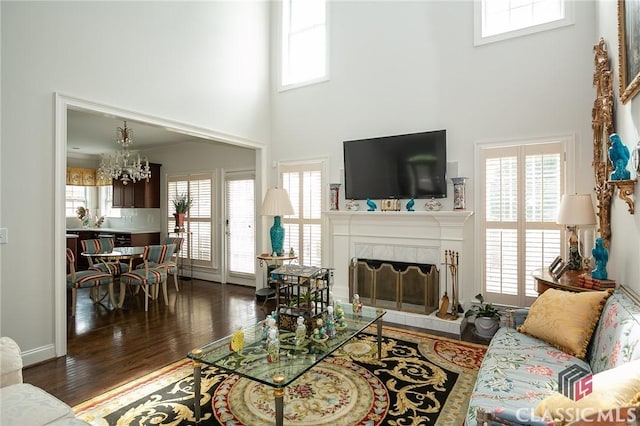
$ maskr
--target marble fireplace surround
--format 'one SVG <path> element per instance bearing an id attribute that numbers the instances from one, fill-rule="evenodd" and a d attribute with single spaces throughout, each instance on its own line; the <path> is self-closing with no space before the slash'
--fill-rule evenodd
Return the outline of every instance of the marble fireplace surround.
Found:
<path id="1" fill-rule="evenodd" d="M 440 297 L 445 293 L 445 282 L 448 282 L 448 293 L 451 298 L 451 278 L 443 268 L 444 250 L 452 250 L 459 253 L 459 299 L 468 301 L 473 298 L 472 291 L 473 251 L 471 217 L 474 212 L 466 210 L 433 212 L 415 211 L 370 212 L 366 211 L 332 211 L 324 213 L 328 223 L 329 237 L 327 251 L 329 264 L 334 270 L 333 294 L 336 299 L 349 301 L 349 263 L 355 258 L 437 265 L 440 272 Z M 388 310 L 385 320 L 393 323 L 410 325 L 459 335 L 465 326 L 462 316 L 456 321 L 438 319 L 435 314 L 426 315 Z"/>

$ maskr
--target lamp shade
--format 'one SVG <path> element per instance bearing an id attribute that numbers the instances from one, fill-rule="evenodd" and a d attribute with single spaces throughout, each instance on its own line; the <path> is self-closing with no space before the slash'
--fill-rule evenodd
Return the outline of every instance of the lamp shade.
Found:
<path id="1" fill-rule="evenodd" d="M 556 222 L 558 224 L 574 226 L 575 225 L 596 225 L 596 218 L 593 206 L 592 199 L 590 194 L 577 194 L 571 195 L 565 194 L 562 197 Z"/>
<path id="2" fill-rule="evenodd" d="M 294 214 L 293 208 L 286 190 L 281 188 L 273 188 L 268 190 L 262 205 L 261 215 L 266 216 L 281 216 Z"/>

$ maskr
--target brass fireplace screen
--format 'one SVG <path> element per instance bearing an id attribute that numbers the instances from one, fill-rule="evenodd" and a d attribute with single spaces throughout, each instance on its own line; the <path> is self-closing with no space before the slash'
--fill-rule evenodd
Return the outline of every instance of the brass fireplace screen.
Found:
<path id="1" fill-rule="evenodd" d="M 438 308 L 439 298 L 439 274 L 435 265 L 364 259 L 353 259 L 349 268 L 349 283 L 350 299 L 357 293 L 363 304 L 380 308 L 414 313 L 429 314 L 433 312 Z"/>

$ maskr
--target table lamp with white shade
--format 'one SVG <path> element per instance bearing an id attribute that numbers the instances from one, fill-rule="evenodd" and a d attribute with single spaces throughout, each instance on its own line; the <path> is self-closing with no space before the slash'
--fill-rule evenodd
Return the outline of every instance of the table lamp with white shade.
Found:
<path id="1" fill-rule="evenodd" d="M 595 240 L 595 232 L 596 218 L 593 206 L 592 199 L 590 194 L 566 194 L 562 196 L 556 223 L 566 226 L 569 233 L 568 246 L 569 244 L 569 259 L 567 263 L 569 269 L 576 270 L 582 269 L 581 254 L 586 258 L 586 267 L 588 264 L 591 252 L 594 242 L 586 240 L 592 239 Z M 581 242 L 578 235 L 577 230 L 583 237 L 583 247 L 581 251 L 579 247 Z"/>
<path id="2" fill-rule="evenodd" d="M 292 205 L 286 190 L 281 188 L 273 188 L 268 190 L 262 205 L 261 215 L 266 216 L 274 216 L 274 223 L 270 230 L 270 234 L 272 253 L 278 256 L 282 256 L 284 252 L 283 248 L 285 231 L 281 224 L 281 217 L 285 215 L 290 215 L 294 213 Z"/>

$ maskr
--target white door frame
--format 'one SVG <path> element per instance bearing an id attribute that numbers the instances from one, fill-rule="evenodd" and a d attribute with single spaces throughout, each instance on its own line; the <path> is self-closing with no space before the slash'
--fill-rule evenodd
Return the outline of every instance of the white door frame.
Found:
<path id="1" fill-rule="evenodd" d="M 266 144 L 227 134 L 211 129 L 196 126 L 126 109 L 62 94 L 57 92 L 53 94 L 55 99 L 54 162 L 54 283 L 54 341 L 56 358 L 67 354 L 66 263 L 66 241 L 65 196 L 67 144 L 67 110 L 76 110 L 115 116 L 125 120 L 137 121 L 165 128 L 169 130 L 213 141 L 254 149 L 256 153 L 256 198 L 261 200 L 266 190 Z M 262 238 L 262 223 L 256 220 L 256 240 Z M 256 241 L 256 246 L 260 248 L 265 242 Z"/>

